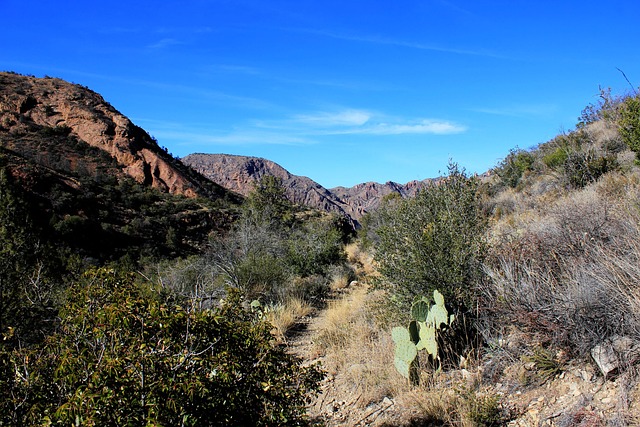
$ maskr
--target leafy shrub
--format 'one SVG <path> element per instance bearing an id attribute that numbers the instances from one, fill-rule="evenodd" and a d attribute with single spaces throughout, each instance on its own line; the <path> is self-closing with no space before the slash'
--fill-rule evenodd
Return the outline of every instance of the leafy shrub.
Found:
<path id="1" fill-rule="evenodd" d="M 531 170 L 535 161 L 535 158 L 531 152 L 519 149 L 512 149 L 508 155 L 500 164 L 496 169 L 496 173 L 500 178 L 504 185 L 513 188 L 517 187 L 526 171 Z"/>
<path id="2" fill-rule="evenodd" d="M 70 287 L 61 315 L 60 330 L 49 337 L 41 347 L 0 353 L 0 425 L 98 425 L 102 426 L 147 425 L 219 426 L 236 425 L 305 425 L 305 405 L 308 393 L 317 391 L 322 374 L 316 366 L 302 368 L 298 359 L 271 343 L 270 326 L 240 308 L 238 298 L 232 295 L 224 306 L 211 310 L 185 310 L 170 298 L 161 298 L 148 287 L 135 285 L 131 276 L 103 269 L 86 272 L 83 281 Z"/>
<path id="3" fill-rule="evenodd" d="M 569 185 L 573 188 L 581 188 L 595 181 L 601 176 L 607 172 L 614 170 L 618 168 L 618 163 L 616 159 L 613 155 L 598 156 L 593 149 L 586 151 L 577 151 L 568 154 L 563 164 L 562 168 L 566 179 Z"/>
<path id="4" fill-rule="evenodd" d="M 629 147 L 632 150 L 636 153 L 636 157 L 640 160 L 640 95 L 625 98 L 620 107 L 619 131 L 622 139 Z"/>
<path id="5" fill-rule="evenodd" d="M 409 304 L 416 296 L 433 294 L 434 290 L 439 289 L 446 299 L 454 305 L 472 306 L 475 299 L 474 287 L 481 274 L 480 267 L 484 243 L 483 237 L 486 224 L 480 213 L 477 179 L 469 178 L 452 163 L 447 177 L 418 193 L 415 198 L 402 200 L 380 213 L 381 224 L 375 231 L 379 239 L 375 255 L 380 271 L 386 279 L 384 285 L 405 304 Z"/>
<path id="6" fill-rule="evenodd" d="M 287 239 L 287 249 L 286 262 L 291 268 L 294 274 L 302 276 L 308 276 L 316 274 L 322 274 L 326 272 L 329 266 L 344 261 L 344 255 L 342 249 L 342 244 L 340 231 L 331 222 L 319 220 L 311 222 L 297 230 Z"/>
<path id="7" fill-rule="evenodd" d="M 542 161 L 548 168 L 553 169 L 557 169 L 561 167 L 567 161 L 568 155 L 568 150 L 564 147 L 557 147 L 556 149 L 548 153 L 543 156 Z"/>

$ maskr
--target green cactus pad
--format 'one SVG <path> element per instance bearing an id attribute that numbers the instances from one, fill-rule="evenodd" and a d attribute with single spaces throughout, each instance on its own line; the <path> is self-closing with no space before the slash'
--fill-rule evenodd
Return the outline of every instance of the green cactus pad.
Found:
<path id="1" fill-rule="evenodd" d="M 438 347 L 436 339 L 436 328 L 430 325 L 426 325 L 426 327 L 420 329 L 420 341 L 418 345 L 421 349 L 425 349 L 428 353 L 434 357 L 436 357 L 438 352 Z"/>
<path id="2" fill-rule="evenodd" d="M 411 337 L 409 332 L 406 328 L 398 326 L 399 327 L 394 327 L 391 332 L 393 341 L 397 344 L 401 343 L 402 342 L 411 342 Z"/>
<path id="3" fill-rule="evenodd" d="M 444 307 L 444 298 L 442 294 L 436 289 L 433 293 L 434 301 L 437 306 L 441 306 Z"/>
<path id="4" fill-rule="evenodd" d="M 430 311 L 427 322 L 432 325 L 439 330 L 442 324 L 447 325 L 449 324 L 449 316 L 447 311 L 445 307 L 440 305 L 433 305 Z"/>
<path id="5" fill-rule="evenodd" d="M 395 352 L 395 356 L 405 361 L 410 362 L 414 360 L 417 354 L 416 345 L 409 341 L 401 342 L 396 345 Z"/>
<path id="6" fill-rule="evenodd" d="M 427 302 L 423 300 L 419 300 L 412 305 L 411 310 L 411 317 L 415 320 L 419 322 L 424 322 L 426 319 L 429 312 L 429 306 Z"/>
<path id="7" fill-rule="evenodd" d="M 394 357 L 394 364 L 399 373 L 405 377 L 405 378 L 410 379 L 410 368 L 411 364 L 403 360 L 396 357 L 395 359 Z"/>

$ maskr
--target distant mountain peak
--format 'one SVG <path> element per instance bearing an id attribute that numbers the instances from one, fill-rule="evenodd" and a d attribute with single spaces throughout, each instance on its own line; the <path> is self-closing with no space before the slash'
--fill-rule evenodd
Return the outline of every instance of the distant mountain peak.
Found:
<path id="1" fill-rule="evenodd" d="M 282 179 L 288 198 L 294 203 L 311 207 L 345 216 L 351 219 L 355 226 L 362 216 L 379 205 L 381 199 L 388 194 L 397 193 L 404 197 L 415 195 L 418 190 L 428 185 L 431 181 L 413 181 L 404 185 L 389 181 L 384 184 L 373 182 L 362 183 L 350 188 L 342 187 L 327 189 L 308 177 L 293 175 L 281 166 L 274 162 L 263 158 L 224 154 L 211 154 L 195 153 L 182 158 L 183 162 L 221 186 L 246 196 L 252 191 L 256 182 L 266 175 L 271 175 Z"/>

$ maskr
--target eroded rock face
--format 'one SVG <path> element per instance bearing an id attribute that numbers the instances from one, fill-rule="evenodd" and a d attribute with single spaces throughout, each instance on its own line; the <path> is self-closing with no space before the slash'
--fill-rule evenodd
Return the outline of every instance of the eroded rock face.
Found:
<path id="1" fill-rule="evenodd" d="M 420 189 L 428 185 L 431 181 L 413 181 L 405 185 L 389 182 L 382 184 L 371 182 L 357 185 L 351 188 L 339 187 L 328 190 L 316 182 L 306 177 L 293 175 L 276 163 L 265 159 L 252 157 L 221 154 L 190 154 L 182 159 L 182 161 L 213 181 L 226 188 L 246 196 L 252 191 L 256 182 L 266 175 L 276 176 L 281 179 L 286 190 L 287 195 L 292 202 L 343 215 L 351 219 L 355 225 L 368 211 L 376 208 L 384 196 L 392 193 L 396 193 L 403 197 L 412 196 Z"/>
<path id="2" fill-rule="evenodd" d="M 98 94 L 84 87 L 53 78 L 38 78 L 10 73 L 0 73 L 0 131 L 15 133 L 26 132 L 29 127 L 35 125 L 51 128 L 68 127 L 73 135 L 92 146 L 105 151 L 123 167 L 123 171 L 137 181 L 174 194 L 179 194 L 191 197 L 196 195 L 197 190 L 187 177 L 175 168 L 176 160 L 157 145 L 155 140 L 109 104 Z"/>

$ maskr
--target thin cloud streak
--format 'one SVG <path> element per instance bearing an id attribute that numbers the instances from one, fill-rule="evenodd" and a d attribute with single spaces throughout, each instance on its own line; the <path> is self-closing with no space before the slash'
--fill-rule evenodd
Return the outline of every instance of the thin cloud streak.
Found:
<path id="1" fill-rule="evenodd" d="M 372 115 L 368 111 L 351 109 L 333 113 L 331 112 L 326 112 L 307 115 L 300 115 L 294 116 L 293 120 L 298 123 L 306 124 L 317 127 L 353 126 L 362 126 L 370 120 Z"/>
<path id="2" fill-rule="evenodd" d="M 500 107 L 490 107 L 472 108 L 470 111 L 499 116 L 524 118 L 534 116 L 534 117 L 547 116 L 556 114 L 558 110 L 558 106 L 551 104 L 518 104 L 516 105 L 512 105 Z"/>
<path id="3" fill-rule="evenodd" d="M 388 135 L 419 134 L 432 134 L 437 135 L 458 134 L 466 131 L 467 127 L 446 121 L 428 120 L 423 120 L 415 124 L 398 124 L 380 123 L 370 127 L 356 128 L 344 131 L 343 134 L 354 134 L 377 135 L 383 136 Z"/>
<path id="4" fill-rule="evenodd" d="M 183 44 L 183 43 L 173 38 L 163 38 L 157 42 L 146 47 L 153 50 L 160 50 L 168 47 L 175 46 Z"/>
<path id="5" fill-rule="evenodd" d="M 258 132 L 251 130 L 234 132 L 223 134 L 218 134 L 214 131 L 208 132 L 185 132 L 173 130 L 159 130 L 153 133 L 160 141 L 165 140 L 170 140 L 181 144 L 190 146 L 194 144 L 205 145 L 225 145 L 229 146 L 252 145 L 284 145 L 297 146 L 314 144 L 315 141 L 296 135 L 292 135 L 280 133 Z"/>
<path id="6" fill-rule="evenodd" d="M 358 109 L 343 109 L 336 111 L 324 111 L 295 115 L 289 118 L 280 120 L 257 120 L 251 126 L 255 128 L 288 134 L 305 136 L 340 135 L 374 135 L 378 136 L 410 134 L 431 134 L 438 135 L 457 134 L 467 131 L 468 127 L 452 121 L 430 118 L 411 119 L 392 117 L 382 113 Z"/>
<path id="7" fill-rule="evenodd" d="M 383 45 L 387 45 L 403 47 L 415 49 L 463 55 L 477 56 L 504 59 L 506 56 L 486 50 L 479 50 L 463 49 L 423 43 L 399 40 L 375 36 L 361 35 L 356 35 L 340 33 L 325 30 L 307 29 L 290 29 L 290 31 L 300 32 L 328 37 L 341 40 L 361 42 Z"/>

